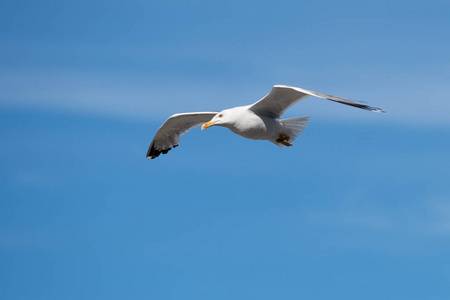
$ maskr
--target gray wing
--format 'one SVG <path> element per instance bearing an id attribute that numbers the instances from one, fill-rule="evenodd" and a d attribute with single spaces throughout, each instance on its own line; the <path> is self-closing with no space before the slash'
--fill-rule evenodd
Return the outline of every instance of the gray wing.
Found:
<path id="1" fill-rule="evenodd" d="M 347 99 L 325 94 L 312 91 L 301 88 L 281 85 L 275 85 L 272 89 L 269 94 L 257 102 L 252 105 L 248 108 L 256 113 L 256 114 L 271 117 L 277 119 L 290 107 L 299 101 L 304 99 L 310 96 L 314 96 L 340 103 L 375 112 L 384 112 L 382 109 L 356 102 Z"/>
<path id="2" fill-rule="evenodd" d="M 164 123 L 157 131 L 150 145 L 146 155 L 147 159 L 153 159 L 157 157 L 161 154 L 165 154 L 173 148 L 177 147 L 181 136 L 191 129 L 211 120 L 218 112 L 193 112 L 191 113 L 187 113 L 175 114 L 170 117 Z"/>

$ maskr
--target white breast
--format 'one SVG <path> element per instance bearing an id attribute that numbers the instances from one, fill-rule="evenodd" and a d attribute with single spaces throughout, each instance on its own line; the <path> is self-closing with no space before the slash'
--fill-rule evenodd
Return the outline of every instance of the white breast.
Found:
<path id="1" fill-rule="evenodd" d="M 240 114 L 235 123 L 227 127 L 233 132 L 246 138 L 257 140 L 272 140 L 276 136 L 281 126 L 278 120 L 272 118 L 264 117 L 257 115 L 251 111 L 247 110 L 242 110 Z"/>

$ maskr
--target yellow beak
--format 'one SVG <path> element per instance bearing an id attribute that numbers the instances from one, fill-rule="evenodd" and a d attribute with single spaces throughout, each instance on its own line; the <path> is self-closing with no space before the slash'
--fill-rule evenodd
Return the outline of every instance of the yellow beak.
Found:
<path id="1" fill-rule="evenodd" d="M 213 122 L 209 121 L 209 122 L 204 123 L 201 128 L 201 130 L 203 130 L 214 125 L 216 122 Z"/>

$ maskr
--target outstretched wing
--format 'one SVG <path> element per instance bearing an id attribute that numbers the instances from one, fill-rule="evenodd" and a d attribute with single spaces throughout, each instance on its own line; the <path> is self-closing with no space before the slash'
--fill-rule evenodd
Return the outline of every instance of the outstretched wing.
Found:
<path id="1" fill-rule="evenodd" d="M 166 154 L 170 150 L 178 146 L 179 140 L 182 135 L 191 129 L 200 125 L 212 119 L 218 112 L 193 112 L 191 113 L 182 113 L 173 115 L 166 120 L 163 125 L 159 128 L 154 137 L 147 152 L 147 159 L 153 159 L 157 157 L 161 154 Z"/>
<path id="2" fill-rule="evenodd" d="M 290 107 L 299 101 L 304 99 L 310 96 L 314 96 L 325 99 L 348 105 L 367 110 L 377 112 L 384 112 L 382 109 L 374 107 L 342 98 L 295 87 L 280 85 L 275 85 L 270 92 L 270 93 L 260 100 L 248 108 L 256 113 L 256 114 L 278 119 Z"/>

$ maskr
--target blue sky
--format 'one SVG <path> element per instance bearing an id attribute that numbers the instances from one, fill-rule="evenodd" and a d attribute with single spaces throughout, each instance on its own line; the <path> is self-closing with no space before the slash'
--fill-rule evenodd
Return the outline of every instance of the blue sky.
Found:
<path id="1" fill-rule="evenodd" d="M 317 1 L 313 2 L 293 1 L 158 1 L 3 1 L 0 5 L 0 215 L 0 299 L 396 299 L 438 300 L 450 298 L 450 190 L 449 185 L 450 115 L 449 89 L 450 51 L 448 5 L 447 1 Z M 288 110 L 286 117 L 311 115 L 311 123 L 292 148 L 280 149 L 269 142 L 245 140 L 223 128 L 196 129 L 183 136 L 179 148 L 155 160 L 145 161 L 145 152 L 157 128 L 172 113 L 201 110 L 218 110 L 252 103 L 268 93 L 274 84 L 292 85 L 364 101 L 388 111 L 384 115 L 372 113 L 310 97 Z"/>

